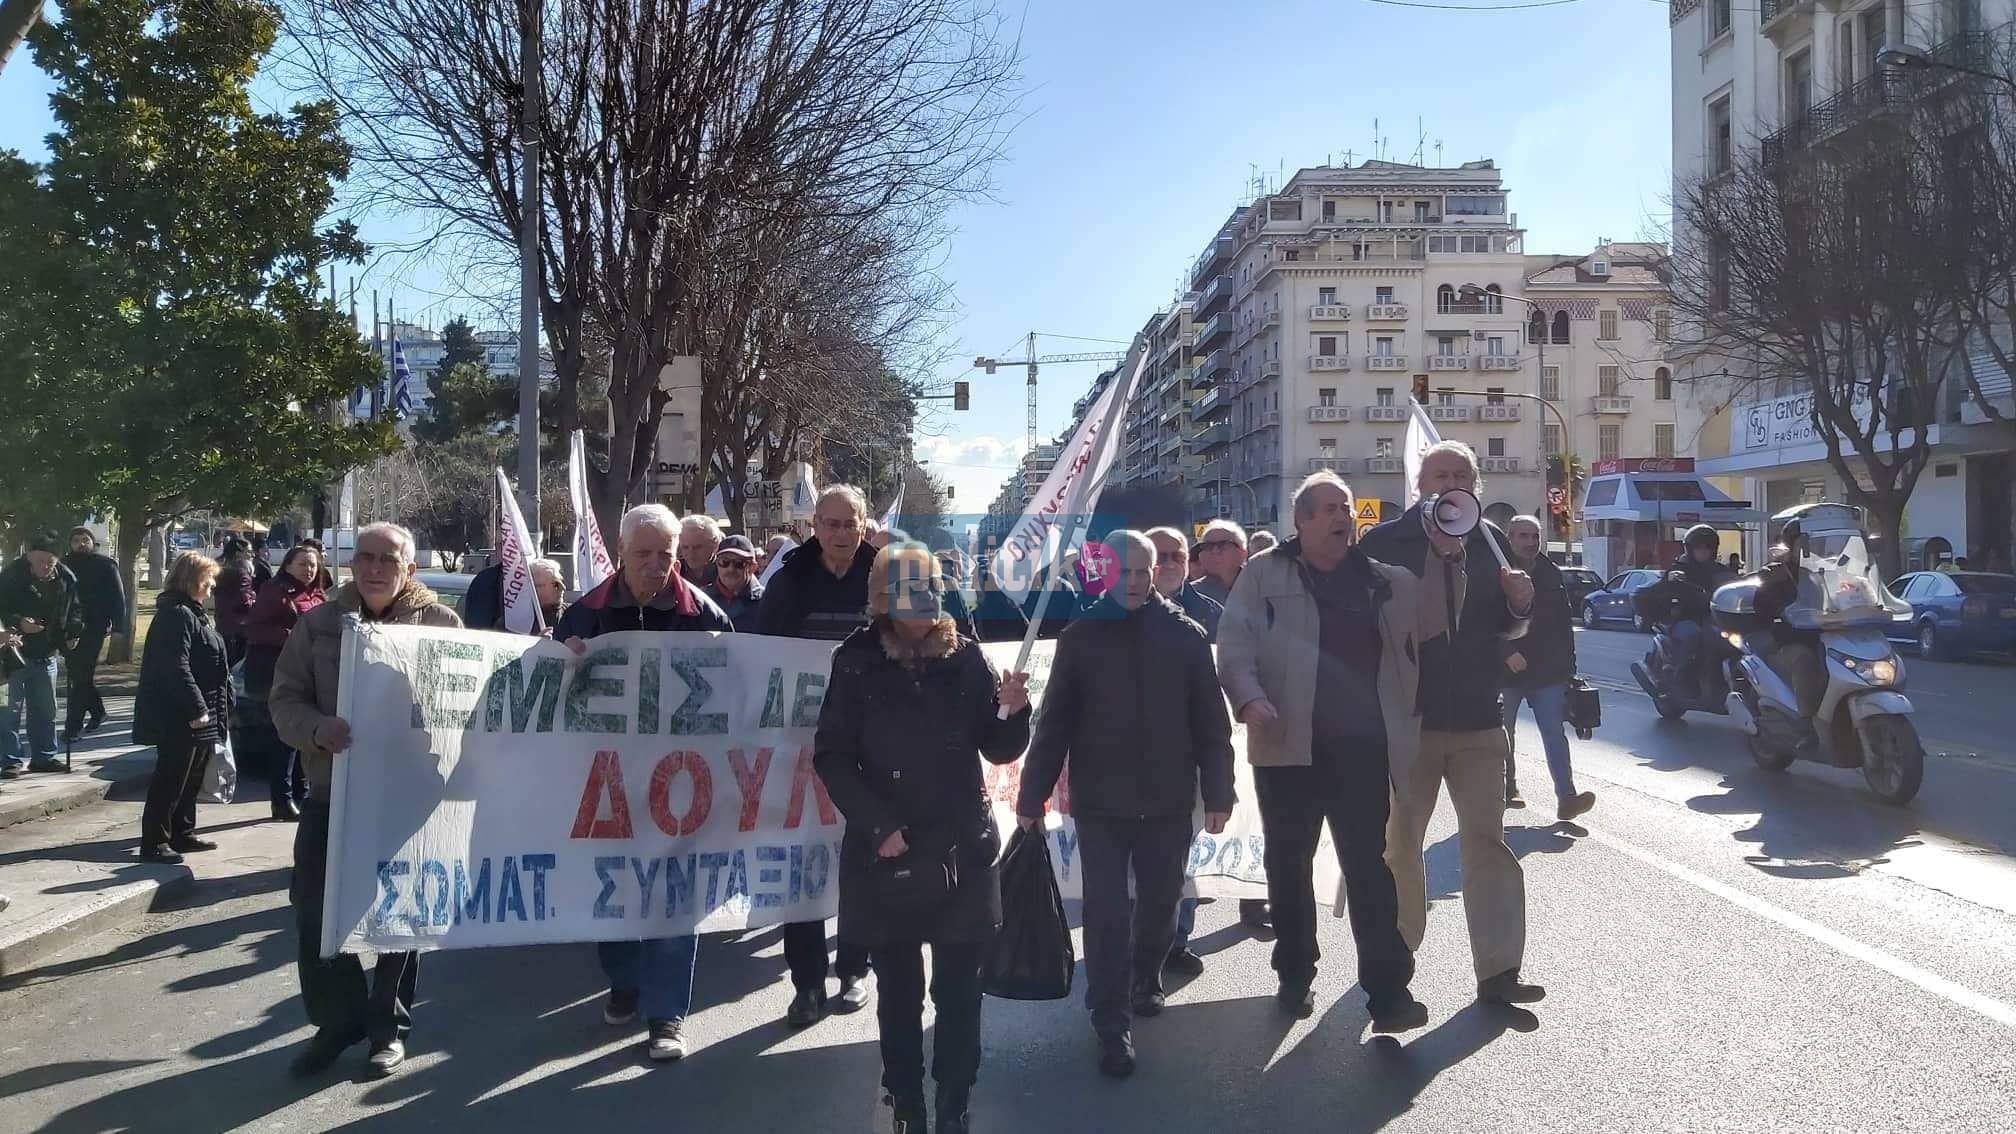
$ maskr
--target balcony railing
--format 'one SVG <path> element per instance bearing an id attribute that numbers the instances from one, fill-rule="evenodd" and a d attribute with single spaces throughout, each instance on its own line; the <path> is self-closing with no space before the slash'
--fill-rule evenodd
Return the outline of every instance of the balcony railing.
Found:
<path id="1" fill-rule="evenodd" d="M 1195 419 L 1200 419 L 1227 402 L 1228 396 L 1224 387 L 1214 387 L 1199 395 L 1191 406 L 1191 416 Z"/>
<path id="2" fill-rule="evenodd" d="M 1180 451 L 1184 440 L 1179 432 L 1164 435 L 1158 448 L 1158 452 L 1165 457 Z"/>
<path id="3" fill-rule="evenodd" d="M 1368 423 L 1387 422 L 1396 423 L 1405 422 L 1408 417 L 1408 411 L 1404 406 L 1392 405 L 1376 405 L 1366 407 L 1363 420 Z"/>
<path id="4" fill-rule="evenodd" d="M 1991 58 L 1991 32 L 1961 32 L 1930 50 L 1931 64 L 1908 72 L 1884 67 L 1787 120 L 1781 128 L 1761 139 L 1762 158 L 1767 165 L 1775 164 L 1837 132 L 1884 113 L 1903 107 L 1914 99 L 1959 77 L 1959 72 L 1987 69 Z"/>
<path id="5" fill-rule="evenodd" d="M 1485 422 L 1518 422 L 1521 416 L 1519 404 L 1487 404 L 1479 407 L 1479 420 Z"/>
<path id="6" fill-rule="evenodd" d="M 1392 303 L 1376 303 L 1365 305 L 1364 316 L 1367 320 L 1389 321 L 1405 321 L 1409 315 L 1408 307 L 1404 304 Z"/>
<path id="7" fill-rule="evenodd" d="M 1204 346 L 1220 337 L 1232 328 L 1230 314 L 1225 311 L 1214 316 L 1196 331 L 1194 342 L 1197 346 Z"/>
<path id="8" fill-rule="evenodd" d="M 1193 287 L 1218 264 L 1231 256 L 1235 249 L 1235 237 L 1227 232 L 1214 238 L 1193 265 L 1191 273 Z"/>
<path id="9" fill-rule="evenodd" d="M 1306 471 L 1312 473 L 1326 470 L 1342 474 L 1348 474 L 1351 470 L 1351 459 L 1342 457 L 1313 457 L 1306 460 Z"/>
<path id="10" fill-rule="evenodd" d="M 1348 321 L 1351 317 L 1351 309 L 1348 305 L 1328 304 L 1320 304 L 1311 306 L 1309 317 L 1312 321 Z"/>
<path id="11" fill-rule="evenodd" d="M 1479 357 L 1478 362 L 1479 369 L 1487 371 L 1515 371 L 1520 369 L 1524 360 L 1518 355 L 1491 355 L 1487 354 Z"/>
<path id="12" fill-rule="evenodd" d="M 1403 355 L 1371 355 L 1366 358 L 1366 370 L 1371 371 L 1403 371 L 1407 369 L 1407 357 Z"/>
<path id="13" fill-rule="evenodd" d="M 1201 430 L 1194 436 L 1192 443 L 1193 451 L 1200 453 L 1229 444 L 1231 440 L 1231 430 L 1228 423 L 1220 423 Z"/>
<path id="14" fill-rule="evenodd" d="M 1760 28 L 1768 33 L 1773 30 L 1773 25 L 1778 19 L 1795 14 L 1803 9 L 1810 10 L 1813 5 L 1813 0 L 1760 0 Z"/>
<path id="15" fill-rule="evenodd" d="M 1257 321 L 1257 328 L 1263 330 L 1278 327 L 1281 322 L 1281 313 L 1279 309 L 1273 309 L 1259 314 Z"/>
<path id="16" fill-rule="evenodd" d="M 1226 297 L 1230 291 L 1229 276 L 1221 273 L 1213 275 L 1198 288 L 1194 310 L 1200 314 L 1209 310 L 1215 302 Z"/>
<path id="17" fill-rule="evenodd" d="M 1280 377 L 1282 370 L 1282 364 L 1278 359 L 1261 362 L 1258 369 L 1259 378 L 1263 379 Z"/>
<path id="18" fill-rule="evenodd" d="M 1609 415 L 1628 414 L 1631 410 L 1632 397 L 1626 396 L 1605 396 L 1599 395 L 1592 398 L 1592 412 L 1596 414 Z"/>
<path id="19" fill-rule="evenodd" d="M 1448 405 L 1432 405 L 1427 407 L 1427 415 L 1432 422 L 1469 422 L 1472 416 L 1472 408 L 1468 406 L 1452 404 Z"/>
<path id="20" fill-rule="evenodd" d="M 1368 474 L 1398 474 L 1402 472 L 1402 462 L 1400 458 L 1394 457 L 1374 457 L 1366 459 L 1364 471 Z"/>
<path id="21" fill-rule="evenodd" d="M 1428 359 L 1430 371 L 1464 371 L 1469 369 L 1471 359 L 1466 355 L 1430 355 Z"/>
<path id="22" fill-rule="evenodd" d="M 1244 466 L 1242 480 L 1251 480 L 1281 476 L 1281 463 L 1279 458 L 1263 458 L 1249 462 Z"/>
<path id="23" fill-rule="evenodd" d="M 1350 422 L 1352 415 L 1352 407 L 1344 405 L 1317 405 L 1308 407 L 1308 421 L 1312 423 L 1339 422 Z"/>
<path id="24" fill-rule="evenodd" d="M 1350 371 L 1352 367 L 1352 361 L 1350 356 L 1333 355 L 1313 355 L 1308 358 L 1307 368 L 1312 371 Z"/>
<path id="25" fill-rule="evenodd" d="M 1195 368 L 1195 373 L 1200 380 L 1208 381 L 1213 379 L 1219 374 L 1230 369 L 1230 353 L 1226 350 L 1221 349 L 1210 352 Z"/>
<path id="26" fill-rule="evenodd" d="M 1516 457 L 1491 457 L 1487 456 L 1480 459 L 1483 473 L 1518 473 L 1520 469 L 1520 459 Z"/>

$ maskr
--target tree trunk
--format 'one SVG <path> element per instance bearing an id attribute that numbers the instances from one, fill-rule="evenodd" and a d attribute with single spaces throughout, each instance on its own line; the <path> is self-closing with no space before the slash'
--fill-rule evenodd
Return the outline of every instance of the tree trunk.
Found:
<path id="1" fill-rule="evenodd" d="M 1902 559 L 1901 535 L 1908 494 L 1879 491 L 1863 494 L 1868 502 L 1865 506 L 1871 535 L 1875 539 L 1877 565 L 1886 584 L 1896 579 L 1902 572 Z"/>
<path id="2" fill-rule="evenodd" d="M 138 603 L 136 562 L 144 550 L 149 553 L 150 581 L 157 586 L 164 573 L 153 563 L 160 528 L 127 521 L 121 518 L 114 544 L 116 563 L 122 585 L 128 598 L 126 620 L 111 637 L 107 661 L 115 663 L 129 663 L 133 657 L 133 632 Z"/>

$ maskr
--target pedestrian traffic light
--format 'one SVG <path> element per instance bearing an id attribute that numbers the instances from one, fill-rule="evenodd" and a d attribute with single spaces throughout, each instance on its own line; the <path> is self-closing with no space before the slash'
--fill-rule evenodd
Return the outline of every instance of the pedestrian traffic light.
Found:
<path id="1" fill-rule="evenodd" d="M 1422 404 L 1427 404 L 1429 397 L 1429 377 L 1424 374 L 1414 375 L 1412 394 L 1415 401 Z"/>
<path id="2" fill-rule="evenodd" d="M 970 383 L 962 380 L 954 382 L 953 408 L 958 411 L 967 411 L 970 407 Z"/>

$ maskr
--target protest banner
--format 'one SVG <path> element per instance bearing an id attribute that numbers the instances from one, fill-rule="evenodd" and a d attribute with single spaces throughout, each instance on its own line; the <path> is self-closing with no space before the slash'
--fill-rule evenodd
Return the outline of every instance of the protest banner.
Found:
<path id="1" fill-rule="evenodd" d="M 628 632 L 596 638 L 581 658 L 551 640 L 472 631 L 352 624 L 344 639 L 338 712 L 351 725 L 352 746 L 335 761 L 322 952 L 452 948 L 660 937 L 831 917 L 837 908 L 838 860 L 843 823 L 812 768 L 813 738 L 829 670 L 831 643 L 733 634 Z M 1188 866 L 1201 894 L 1224 897 L 1264 897 L 1263 845 L 1250 772 L 1239 758 L 1239 804 L 1225 833 L 1196 836 Z M 1046 821 L 1059 880 L 1067 898 L 1079 894 L 1076 833 L 1069 817 L 1068 769 Z M 985 768 L 985 787 L 1004 835 L 1012 826 L 1020 762 Z M 1032 697 L 1039 703 L 1054 644 L 1045 641 L 1030 661 Z M 1327 899 L 1338 880 L 1334 858 L 1319 848 L 1317 894 Z M 1019 643 L 984 646 L 997 669 L 1011 663 Z"/>

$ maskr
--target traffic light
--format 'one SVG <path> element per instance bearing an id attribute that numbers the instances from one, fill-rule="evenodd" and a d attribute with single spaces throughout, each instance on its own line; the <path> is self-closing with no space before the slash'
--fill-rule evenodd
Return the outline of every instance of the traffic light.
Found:
<path id="1" fill-rule="evenodd" d="M 1429 400 L 1429 377 L 1424 374 L 1418 374 L 1413 377 L 1412 384 L 1412 395 L 1415 401 L 1422 404 L 1427 404 Z"/>
<path id="2" fill-rule="evenodd" d="M 970 383 L 963 381 L 955 381 L 953 396 L 953 408 L 957 411 L 965 411 L 970 409 Z M 1422 381 L 1425 390 L 1425 377 Z"/>

